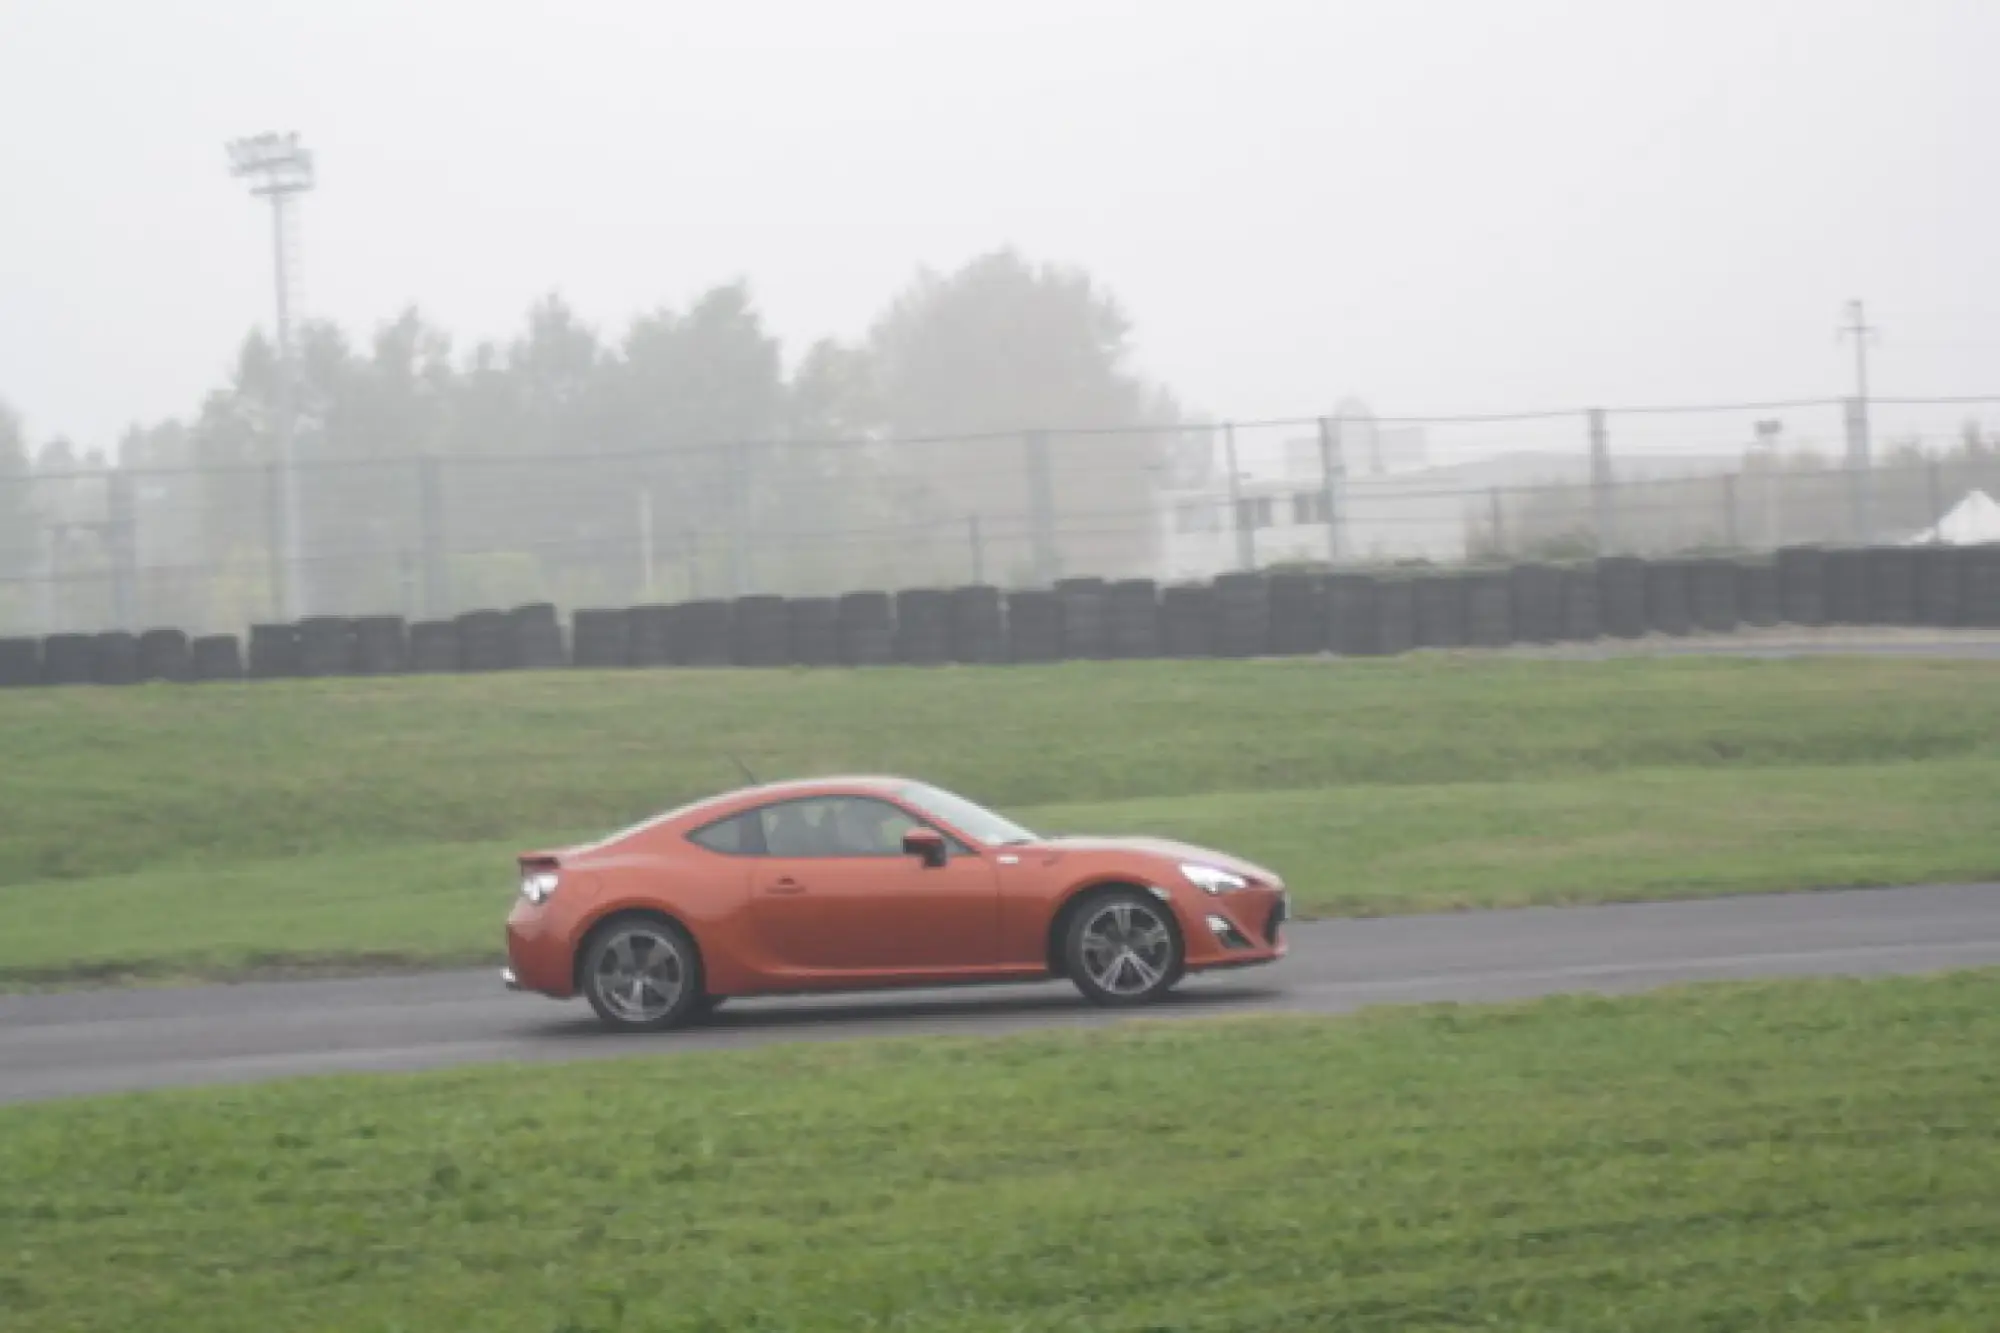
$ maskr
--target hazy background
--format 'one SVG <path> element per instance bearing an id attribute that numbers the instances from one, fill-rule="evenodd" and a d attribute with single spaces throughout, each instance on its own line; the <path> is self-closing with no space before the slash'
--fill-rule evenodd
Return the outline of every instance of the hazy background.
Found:
<path id="1" fill-rule="evenodd" d="M 1935 0 L 1696 3 L 1373 3 L 785 0 L 733 3 L 323 3 L 4 0 L 0 13 L 0 385 L 33 433 L 109 450 L 128 423 L 186 413 L 230 370 L 247 329 L 270 319 L 268 217 L 224 171 L 226 138 L 294 128 L 317 153 L 321 184 L 304 205 L 304 309 L 363 335 L 411 302 L 465 345 L 515 332 L 533 298 L 556 290 L 613 337 L 634 314 L 742 276 L 791 358 L 820 335 L 855 336 L 921 263 L 949 270 L 998 245 L 1089 270 L 1126 305 L 1139 367 L 1196 409 L 1227 415 L 1313 414 L 1354 393 L 1386 413 L 1844 393 L 1850 366 L 1832 331 L 1844 299 L 1861 295 L 1888 336 L 1875 354 L 1880 393 L 1992 391 L 1999 310 L 1999 5 Z"/>

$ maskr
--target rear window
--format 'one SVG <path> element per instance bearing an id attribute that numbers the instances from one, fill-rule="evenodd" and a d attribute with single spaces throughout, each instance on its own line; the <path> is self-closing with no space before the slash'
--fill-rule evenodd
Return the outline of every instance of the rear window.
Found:
<path id="1" fill-rule="evenodd" d="M 709 850 L 728 855 L 752 855 L 758 852 L 761 842 L 761 829 L 753 811 L 733 816 L 699 828 L 688 835 L 691 841 Z"/>

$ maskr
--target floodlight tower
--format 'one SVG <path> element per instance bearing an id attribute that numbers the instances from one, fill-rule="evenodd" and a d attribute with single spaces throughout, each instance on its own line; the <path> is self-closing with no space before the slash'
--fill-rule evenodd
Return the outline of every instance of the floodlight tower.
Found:
<path id="1" fill-rule="evenodd" d="M 297 197 L 314 187 L 313 155 L 299 144 L 298 134 L 267 133 L 231 141 L 227 146 L 231 175 L 250 181 L 251 194 L 269 199 L 272 209 L 276 291 L 276 346 L 278 365 L 276 429 L 281 475 L 285 536 L 283 566 L 284 618 L 295 620 L 306 614 L 302 559 L 302 519 L 294 443 L 294 417 L 296 398 L 296 362 L 291 331 L 294 259 L 292 255 Z"/>

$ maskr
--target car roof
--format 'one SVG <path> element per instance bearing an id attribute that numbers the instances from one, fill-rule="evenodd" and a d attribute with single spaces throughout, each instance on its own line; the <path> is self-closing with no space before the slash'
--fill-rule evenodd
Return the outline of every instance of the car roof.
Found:
<path id="1" fill-rule="evenodd" d="M 656 813 L 616 831 L 569 849 L 572 855 L 596 851 L 666 828 L 691 824 L 698 825 L 773 801 L 820 795 L 854 793 L 888 795 L 917 783 L 912 779 L 887 775 L 856 775 L 790 779 L 717 792 Z"/>

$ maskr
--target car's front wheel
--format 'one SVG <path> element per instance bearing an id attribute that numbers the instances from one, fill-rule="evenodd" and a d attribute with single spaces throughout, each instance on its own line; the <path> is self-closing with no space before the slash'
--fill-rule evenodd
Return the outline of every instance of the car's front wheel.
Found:
<path id="1" fill-rule="evenodd" d="M 596 929 L 587 943 L 581 967 L 581 990 L 603 1024 L 620 1031 L 653 1031 L 676 1027 L 697 1012 L 703 994 L 700 959 L 688 935 L 674 924 L 654 917 L 619 917 Z"/>
<path id="2" fill-rule="evenodd" d="M 1174 987 L 1183 972 L 1183 947 L 1169 907 L 1148 894 L 1118 889 L 1089 899 L 1070 919 L 1065 941 L 1067 974 L 1085 998 L 1102 1005 L 1134 1005 L 1154 1000 Z"/>

